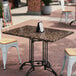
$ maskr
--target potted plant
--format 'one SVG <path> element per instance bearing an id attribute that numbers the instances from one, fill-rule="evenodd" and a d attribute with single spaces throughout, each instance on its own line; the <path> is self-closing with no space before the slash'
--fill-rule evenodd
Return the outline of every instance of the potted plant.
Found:
<path id="1" fill-rule="evenodd" d="M 76 0 L 71 0 L 73 3 L 76 2 Z"/>
<path id="2" fill-rule="evenodd" d="M 53 1 L 51 0 L 41 0 L 43 3 L 41 11 L 42 14 L 46 14 L 47 15 L 51 14 L 51 8 L 50 3 Z"/>

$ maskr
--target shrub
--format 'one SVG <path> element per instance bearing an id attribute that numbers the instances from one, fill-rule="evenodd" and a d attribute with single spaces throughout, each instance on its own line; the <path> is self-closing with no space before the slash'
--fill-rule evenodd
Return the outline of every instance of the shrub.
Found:
<path id="1" fill-rule="evenodd" d="M 0 17 L 2 17 L 2 3 L 0 3 Z"/>

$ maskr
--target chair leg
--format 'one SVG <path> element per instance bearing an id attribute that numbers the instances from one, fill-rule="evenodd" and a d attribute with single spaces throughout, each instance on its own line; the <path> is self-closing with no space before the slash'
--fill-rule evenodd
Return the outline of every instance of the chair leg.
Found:
<path id="1" fill-rule="evenodd" d="M 66 58 L 66 54 L 64 57 L 64 60 L 62 68 L 60 75 L 61 76 L 63 75 L 63 71 L 65 66 Z"/>
<path id="2" fill-rule="evenodd" d="M 68 22 L 68 13 L 66 11 L 65 16 L 65 21 L 67 25 Z"/>
<path id="3" fill-rule="evenodd" d="M 19 62 L 21 65 L 21 60 L 19 50 L 18 44 L 16 44 L 15 48 L 16 46 L 17 50 Z"/>
<path id="4" fill-rule="evenodd" d="M 62 22 L 62 19 L 63 13 L 61 13 L 60 22 Z"/>
<path id="5" fill-rule="evenodd" d="M 72 14 L 72 18 L 75 19 L 75 15 L 73 11 Z"/>
<path id="6" fill-rule="evenodd" d="M 3 48 L 2 46 L 2 51 L 3 61 L 4 69 L 6 69 L 6 67 L 7 55 L 8 49 L 4 46 Z"/>
<path id="7" fill-rule="evenodd" d="M 70 59 L 68 61 L 67 72 L 67 76 L 71 76 L 72 71 L 72 67 L 74 63 L 73 59 L 68 58 Z"/>

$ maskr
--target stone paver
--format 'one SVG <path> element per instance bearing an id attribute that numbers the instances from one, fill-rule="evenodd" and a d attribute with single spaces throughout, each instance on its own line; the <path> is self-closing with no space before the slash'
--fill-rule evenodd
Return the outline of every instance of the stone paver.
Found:
<path id="1" fill-rule="evenodd" d="M 52 17 L 53 18 L 51 18 L 47 16 L 43 16 L 31 15 L 26 15 L 28 8 L 27 6 L 23 7 L 14 9 L 11 10 L 12 18 L 13 25 L 26 21 L 31 19 L 40 20 L 40 19 L 43 20 L 50 20 L 48 19 L 53 20 L 51 19 L 55 20 L 59 20 Z M 58 4 L 57 6 L 52 6 L 52 12 L 57 10 L 61 8 Z M 55 7 L 56 7 L 56 8 L 55 9 Z"/>
<path id="2" fill-rule="evenodd" d="M 67 48 L 72 47 L 72 48 L 76 47 L 76 26 L 69 26 L 65 24 L 59 24 L 58 22 L 52 21 L 43 20 L 42 23 L 43 21 L 44 27 L 45 27 L 57 29 L 71 31 L 75 32 L 74 33 L 64 38 L 53 43 L 49 43 L 49 48 L 48 46 L 49 50 L 49 60 L 52 65 L 53 69 L 54 68 L 58 75 L 59 76 L 61 69 L 63 61 L 64 54 L 64 50 L 67 46 Z M 30 67 L 25 66 L 27 67 L 24 67 L 23 71 L 18 71 L 20 65 L 18 63 L 17 53 L 15 48 L 11 48 L 10 50 L 9 48 L 8 54 L 7 67 L 8 71 L 6 71 L 5 75 L 4 72 L 1 68 L 0 70 L 4 73 L 1 73 L 3 76 L 8 75 L 9 72 L 9 75 L 14 76 L 12 75 L 17 76 L 17 75 L 20 76 L 20 75 L 24 76 L 29 68 Z M 22 61 L 22 62 L 27 61 L 28 61 L 29 55 L 29 40 L 26 38 L 15 36 L 11 35 L 3 34 L 3 38 L 4 37 L 16 38 L 18 41 L 19 46 L 20 54 Z M 36 71 L 33 72 L 29 75 L 34 76 L 44 76 L 42 75 L 46 76 L 50 76 L 49 75 L 53 76 L 52 73 L 48 72 L 49 71 L 45 71 L 44 72 L 43 67 L 36 68 Z M 7 28 L 6 30 L 13 29 L 19 27 L 21 27 L 27 25 L 31 25 L 36 26 L 39 21 L 40 20 L 30 20 L 26 21 L 20 24 L 15 25 L 14 27 L 12 26 L 9 27 L 9 29 Z M 35 59 L 39 59 L 43 58 L 41 56 L 42 52 L 41 47 L 42 49 L 41 44 L 42 46 L 41 42 L 37 42 L 39 43 L 35 43 Z M 66 69 L 67 71 L 66 67 L 64 71 L 64 76 L 66 76 Z M 0 57 L 1 59 L 1 66 L 2 64 L 2 53 Z M 74 72 L 76 67 L 75 66 L 74 64 L 73 72 Z M 10 73 L 16 73 L 14 74 L 10 75 L 12 74 Z M 2 66 L 1 67 L 2 69 Z"/>
<path id="3" fill-rule="evenodd" d="M 4 27 L 2 31 L 7 31 L 11 29 L 12 29 L 26 25 L 30 25 L 37 26 L 37 24 L 41 19 L 44 25 L 44 27 L 52 28 L 57 29 L 71 31 L 75 32 L 74 33 L 64 38 L 53 43 L 49 43 L 49 52 L 48 50 L 49 54 L 49 60 L 52 65 L 53 69 L 54 68 L 58 75 L 59 76 L 60 74 L 61 69 L 63 61 L 64 54 L 64 50 L 67 46 L 67 48 L 71 47 L 75 48 L 73 47 L 76 47 L 76 26 L 70 26 L 65 24 L 61 24 L 57 22 L 54 21 L 59 21 L 60 18 L 51 17 L 45 16 L 32 16 L 24 14 L 27 12 L 27 7 L 23 7 L 19 8 L 11 10 L 12 14 L 13 25 L 5 28 Z M 25 76 L 26 72 L 28 71 L 29 67 L 25 66 L 27 67 L 24 67 L 23 71 L 19 71 L 20 64 L 19 66 L 18 61 L 18 59 L 17 52 L 15 48 L 10 48 L 8 51 L 7 69 L 6 71 L 3 70 L 2 67 L 3 69 L 2 64 L 3 64 L 2 61 L 2 54 L 0 50 L 0 75 L 3 76 Z M 18 40 L 19 47 L 21 59 L 22 59 L 22 64 L 25 60 L 26 62 L 29 58 L 29 42 L 27 41 L 30 41 L 26 38 L 16 36 L 4 34 L 3 33 L 2 37 L 6 37 L 15 38 Z M 53 76 L 52 73 L 51 73 L 47 71 L 43 71 L 43 67 L 38 67 L 40 68 L 36 68 L 36 70 L 29 75 L 32 76 Z M 36 59 L 40 59 L 42 58 L 41 55 L 42 52 L 41 47 L 42 49 L 41 44 L 42 46 L 41 42 L 39 43 L 35 43 L 35 57 Z M 64 76 L 66 76 L 66 73 L 67 69 L 65 68 L 64 72 Z M 75 66 L 74 64 L 73 71 L 74 72 L 76 67 Z M 60 9 L 60 5 L 59 8 L 57 7 L 59 9 Z M 56 12 L 56 9 L 55 10 Z"/>

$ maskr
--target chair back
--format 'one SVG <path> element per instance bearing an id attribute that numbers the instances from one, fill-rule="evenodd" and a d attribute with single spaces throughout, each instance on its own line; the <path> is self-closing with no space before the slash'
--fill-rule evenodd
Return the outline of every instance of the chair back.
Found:
<path id="1" fill-rule="evenodd" d="M 65 11 L 65 5 L 63 4 L 65 4 L 64 0 L 60 0 L 61 2 L 61 7 L 62 11 Z"/>
<path id="2" fill-rule="evenodd" d="M 0 40 L 2 37 L 2 24 L 3 26 L 2 22 L 2 18 L 0 18 Z"/>

